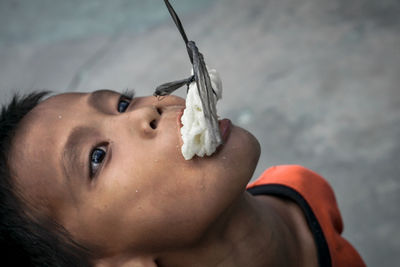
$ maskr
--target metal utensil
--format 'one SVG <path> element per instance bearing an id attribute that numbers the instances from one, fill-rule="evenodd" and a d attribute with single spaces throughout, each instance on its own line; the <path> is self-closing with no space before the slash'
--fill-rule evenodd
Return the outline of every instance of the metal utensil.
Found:
<path id="1" fill-rule="evenodd" d="M 191 64 L 193 68 L 193 75 L 187 78 L 171 82 L 165 83 L 157 87 L 154 93 L 155 96 L 163 96 L 168 95 L 185 85 L 187 86 L 187 90 L 189 90 L 189 84 L 194 81 L 196 82 L 198 92 L 201 99 L 204 115 L 207 122 L 207 126 L 211 131 L 212 142 L 218 145 L 222 144 L 222 139 L 220 134 L 217 114 L 215 106 L 217 99 L 217 95 L 215 91 L 212 87 L 210 77 L 203 56 L 199 51 L 194 41 L 189 41 L 187 37 L 181 22 L 178 16 L 168 0 L 164 0 L 169 12 L 179 31 L 185 43 Z"/>

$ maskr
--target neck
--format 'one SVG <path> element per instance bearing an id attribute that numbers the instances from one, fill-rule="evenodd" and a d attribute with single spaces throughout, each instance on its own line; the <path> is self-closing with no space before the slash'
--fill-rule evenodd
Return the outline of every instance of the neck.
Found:
<path id="1" fill-rule="evenodd" d="M 297 245 L 296 239 L 284 215 L 278 210 L 274 199 L 267 197 L 265 198 L 255 197 L 245 192 L 230 208 L 227 212 L 220 217 L 210 228 L 201 240 L 192 246 L 181 250 L 168 252 L 160 256 L 158 260 L 160 266 L 247 266 L 252 267 L 272 265 L 273 266 L 293 266 L 289 263 L 295 263 L 299 260 L 296 255 Z"/>

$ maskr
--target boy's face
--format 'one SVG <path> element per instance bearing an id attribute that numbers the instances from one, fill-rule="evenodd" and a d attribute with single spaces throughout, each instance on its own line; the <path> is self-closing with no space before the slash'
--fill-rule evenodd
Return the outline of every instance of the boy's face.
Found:
<path id="1" fill-rule="evenodd" d="M 71 93 L 54 96 L 41 103 L 25 117 L 14 139 L 11 162 L 18 184 L 32 205 L 53 218 L 67 229 L 77 240 L 106 253 L 136 249 L 138 253 L 161 250 L 172 245 L 177 247 L 186 246 L 198 239 L 222 213 L 226 212 L 243 191 L 255 168 L 259 155 L 259 144 L 253 136 L 241 128 L 231 126 L 222 146 L 212 156 L 185 161 L 181 154 L 180 117 L 185 104 L 183 99 L 172 96 L 159 100 L 154 97 L 134 98 L 123 113 L 118 112 L 120 94 L 106 90 L 89 93 Z"/>

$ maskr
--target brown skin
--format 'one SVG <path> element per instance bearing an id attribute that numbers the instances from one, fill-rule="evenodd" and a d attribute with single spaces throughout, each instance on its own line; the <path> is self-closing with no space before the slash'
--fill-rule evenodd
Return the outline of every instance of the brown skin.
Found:
<path id="1" fill-rule="evenodd" d="M 107 89 L 92 94 L 71 93 L 54 96 L 41 103 L 25 117 L 14 139 L 10 160 L 16 181 L 32 207 L 55 220 L 66 228 L 77 241 L 83 243 L 95 252 L 94 265 L 101 266 L 211 266 L 264 266 L 268 264 L 283 266 L 316 266 L 315 246 L 303 215 L 298 207 L 292 203 L 272 197 L 254 197 L 245 192 L 245 188 L 254 171 L 259 157 L 260 149 L 257 140 L 245 130 L 232 125 L 229 136 L 212 156 L 185 161 L 180 152 L 181 144 L 179 118 L 185 103 L 181 98 L 170 96 L 160 101 L 154 97 L 133 98 L 125 112 L 119 113 L 117 109 L 120 95 Z M 91 127 L 94 131 L 87 134 L 80 143 L 74 142 L 72 151 L 79 151 L 77 163 L 73 164 L 68 176 L 63 170 L 69 166 L 69 161 L 62 158 L 67 153 L 63 147 L 74 127 Z M 93 179 L 89 177 L 90 155 L 93 147 L 101 148 L 107 154 Z M 89 101 L 94 95 L 98 96 L 95 101 Z"/>

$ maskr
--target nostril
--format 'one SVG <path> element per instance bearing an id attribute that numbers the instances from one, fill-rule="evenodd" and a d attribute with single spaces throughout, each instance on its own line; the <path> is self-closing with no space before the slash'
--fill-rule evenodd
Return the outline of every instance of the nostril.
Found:
<path id="1" fill-rule="evenodd" d="M 156 120 L 154 120 L 150 122 L 150 126 L 152 129 L 156 129 L 157 125 L 156 124 Z"/>
<path id="2" fill-rule="evenodd" d="M 159 115 L 161 115 L 162 114 L 162 110 L 161 109 L 157 107 L 156 109 Z"/>

